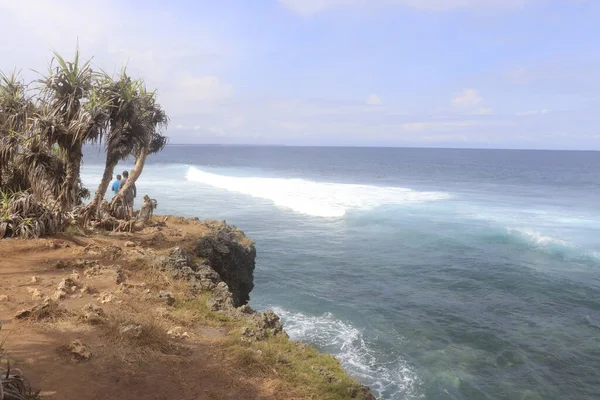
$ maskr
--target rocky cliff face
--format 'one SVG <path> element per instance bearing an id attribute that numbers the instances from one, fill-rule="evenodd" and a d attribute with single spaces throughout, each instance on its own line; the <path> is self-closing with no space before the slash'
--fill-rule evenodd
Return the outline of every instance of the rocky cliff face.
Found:
<path id="1" fill-rule="evenodd" d="M 244 319 L 247 323 L 242 333 L 248 340 L 262 340 L 271 335 L 284 334 L 279 317 L 271 311 L 257 312 L 248 305 L 249 295 L 254 286 L 253 281 L 256 252 L 253 242 L 246 237 L 243 232 L 234 226 L 230 226 L 223 222 L 205 222 L 207 229 L 195 243 L 194 247 L 190 251 L 177 247 L 172 249 L 168 256 L 158 256 L 154 253 L 146 255 L 151 259 L 154 267 L 171 274 L 175 278 L 187 281 L 191 288 L 197 293 L 209 290 L 211 294 L 208 300 L 209 307 L 214 311 L 226 312 L 235 317 Z"/>
<path id="2" fill-rule="evenodd" d="M 205 259 L 212 269 L 217 272 L 221 280 L 226 283 L 232 296 L 234 306 L 239 307 L 247 304 L 250 298 L 249 294 L 254 287 L 253 274 L 255 267 L 256 250 L 253 242 L 246 237 L 237 227 L 228 225 L 224 222 L 207 223 L 209 230 L 199 238 L 193 251 L 195 256 Z"/>

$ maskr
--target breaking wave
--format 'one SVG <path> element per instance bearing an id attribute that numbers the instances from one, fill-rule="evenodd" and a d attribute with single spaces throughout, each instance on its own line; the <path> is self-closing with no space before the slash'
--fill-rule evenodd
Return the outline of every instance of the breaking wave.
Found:
<path id="1" fill-rule="evenodd" d="M 559 238 L 542 234 L 536 230 L 525 228 L 507 228 L 507 237 L 514 239 L 527 246 L 558 257 L 562 259 L 567 260 L 590 262 L 596 263 L 600 262 L 600 253 L 586 249 L 582 247 Z"/>
<path id="2" fill-rule="evenodd" d="M 413 372 L 399 356 L 394 357 L 390 353 L 375 349 L 357 328 L 348 323 L 335 318 L 331 313 L 326 313 L 320 316 L 310 316 L 300 313 L 293 313 L 281 308 L 272 308 L 282 319 L 286 331 L 292 339 L 299 340 L 316 346 L 322 350 L 335 355 L 347 371 L 358 378 L 372 389 L 377 398 L 398 399 L 410 399 L 418 397 L 417 393 L 419 382 L 417 375 Z"/>
<path id="3" fill-rule="evenodd" d="M 450 198 L 449 194 L 442 192 L 424 192 L 398 187 L 385 187 L 366 185 L 319 182 L 300 179 L 227 176 L 206 172 L 194 167 L 190 167 L 186 175 L 186 180 L 216 187 L 226 190 L 272 201 L 276 206 L 289 209 L 302 214 L 319 217 L 343 217 L 348 211 L 360 209 L 370 209 L 384 205 L 394 205 L 411 204 Z"/>

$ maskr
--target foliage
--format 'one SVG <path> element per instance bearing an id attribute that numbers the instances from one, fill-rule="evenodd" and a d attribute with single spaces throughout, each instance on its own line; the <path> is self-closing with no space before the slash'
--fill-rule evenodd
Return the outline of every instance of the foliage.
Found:
<path id="1" fill-rule="evenodd" d="M 36 238 L 47 235 L 58 233 L 62 228 L 63 217 L 60 212 L 55 212 L 47 205 L 39 202 L 33 194 L 26 192 L 0 192 L 0 239 L 6 236 L 11 236 L 25 238 Z"/>
<path id="2" fill-rule="evenodd" d="M 124 71 L 115 78 L 92 68 L 91 60 L 82 60 L 78 48 L 71 62 L 55 52 L 46 73 L 32 84 L 26 84 L 17 72 L 6 74 L 0 73 L 0 191 L 2 198 L 0 217 L 0 238 L 7 236 L 36 237 L 55 233 L 65 227 L 64 218 L 84 210 L 79 207 L 90 195 L 90 191 L 81 185 L 80 172 L 83 161 L 83 148 L 86 143 L 103 142 L 107 157 L 104 177 L 90 208 L 99 217 L 100 205 L 116 164 L 124 158 L 161 151 L 168 139 L 159 133 L 159 128 L 166 126 L 168 118 L 156 100 L 155 92 L 147 92 L 143 80 L 130 78 Z M 77 218 L 85 224 L 89 218 Z"/>

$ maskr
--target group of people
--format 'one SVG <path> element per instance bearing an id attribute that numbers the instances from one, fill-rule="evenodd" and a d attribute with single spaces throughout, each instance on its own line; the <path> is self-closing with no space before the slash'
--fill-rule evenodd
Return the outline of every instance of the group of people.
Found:
<path id="1" fill-rule="evenodd" d="M 137 194 L 135 183 L 123 193 L 123 197 L 124 201 L 126 214 L 131 217 L 133 217 L 133 209 L 134 199 Z M 116 180 L 112 184 L 112 190 L 116 196 L 119 192 L 125 185 L 129 176 L 128 171 L 124 170 L 121 177 L 121 175 L 117 175 Z"/>

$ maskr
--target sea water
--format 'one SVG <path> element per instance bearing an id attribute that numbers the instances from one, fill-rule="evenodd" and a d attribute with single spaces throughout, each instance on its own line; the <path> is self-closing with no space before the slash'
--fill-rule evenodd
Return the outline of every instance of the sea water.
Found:
<path id="1" fill-rule="evenodd" d="M 213 146 L 169 146 L 161 153 L 150 158 L 138 183 L 138 204 L 145 193 L 158 200 L 158 213 L 223 220 L 236 225 L 256 241 L 258 255 L 251 304 L 256 309 L 273 308 L 281 317 L 291 338 L 303 340 L 337 356 L 346 369 L 383 399 L 447 399 L 568 400 L 600 399 L 600 153 L 539 151 Z M 83 181 L 93 192 L 103 172 L 103 154 L 88 148 L 83 169 Z M 131 168 L 131 163 L 123 163 L 118 170 Z"/>

